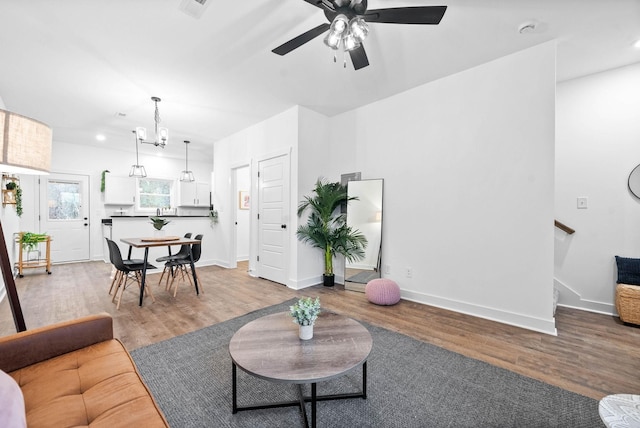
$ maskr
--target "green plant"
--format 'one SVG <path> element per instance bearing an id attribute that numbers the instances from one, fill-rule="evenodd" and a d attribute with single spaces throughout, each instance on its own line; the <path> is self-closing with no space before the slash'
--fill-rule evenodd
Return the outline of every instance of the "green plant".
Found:
<path id="1" fill-rule="evenodd" d="M 158 230 L 160 230 L 166 225 L 171 222 L 161 217 L 150 217 L 151 223 L 152 223 L 154 228 Z"/>
<path id="2" fill-rule="evenodd" d="M 218 216 L 218 211 L 214 209 L 211 209 L 209 213 L 209 217 L 211 224 L 212 228 L 215 224 L 217 224 L 219 219 Z"/>
<path id="3" fill-rule="evenodd" d="M 103 194 L 105 190 L 105 184 L 106 186 L 105 179 L 106 173 L 108 173 L 111 171 L 107 170 L 103 170 L 101 174 L 101 185 L 100 190 Z"/>
<path id="4" fill-rule="evenodd" d="M 302 326 L 313 325 L 315 321 L 320 313 L 320 300 L 316 296 L 315 300 L 309 297 L 304 297 L 292 306 L 290 306 L 290 314 L 293 318 L 293 322 Z"/>
<path id="5" fill-rule="evenodd" d="M 22 248 L 28 251 L 32 251 L 36 249 L 38 243 L 47 241 L 47 235 L 43 234 L 28 232 L 23 232 L 20 236 L 20 241 Z"/>
<path id="6" fill-rule="evenodd" d="M 18 187 L 17 185 L 15 192 L 16 191 L 15 201 L 16 203 L 15 207 L 17 216 L 19 217 L 23 214 L 22 199 L 22 190 L 19 185 Z"/>
<path id="7" fill-rule="evenodd" d="M 315 195 L 305 197 L 298 207 L 298 214 L 299 218 L 309 207 L 310 213 L 306 225 L 300 225 L 297 230 L 297 236 L 299 240 L 320 249 L 324 252 L 325 276 L 330 276 L 334 275 L 333 266 L 333 257 L 337 254 L 343 255 L 348 262 L 354 262 L 360 260 L 364 257 L 367 244 L 367 239 L 358 229 L 353 229 L 346 224 L 346 215 L 338 212 L 338 208 L 344 203 L 353 200 L 357 200 L 357 197 L 348 197 L 346 187 L 338 182 L 332 183 L 318 179 L 313 191 Z"/>
<path id="8" fill-rule="evenodd" d="M 18 184 L 14 181 L 8 181 L 5 186 L 7 190 L 12 190 L 16 189 L 17 185 Z"/>

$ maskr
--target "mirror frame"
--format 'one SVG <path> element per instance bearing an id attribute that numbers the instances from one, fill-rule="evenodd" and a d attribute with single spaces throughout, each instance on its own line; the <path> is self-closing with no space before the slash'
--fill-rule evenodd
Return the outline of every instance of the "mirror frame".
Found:
<path id="1" fill-rule="evenodd" d="M 638 165 L 630 172 L 628 179 L 628 189 L 636 198 L 640 199 L 640 165 Z"/>
<path id="2" fill-rule="evenodd" d="M 377 278 L 382 277 L 382 241 L 383 233 L 384 205 L 384 179 L 380 178 L 375 179 L 351 180 L 347 184 L 347 195 L 350 197 L 354 195 L 348 193 L 351 183 L 358 182 L 372 182 L 376 181 L 380 183 L 380 219 L 379 236 L 377 236 L 379 242 L 377 248 L 377 258 L 375 267 L 370 271 L 377 273 Z M 345 259 L 344 268 L 344 276 L 345 286 L 348 282 L 351 284 L 359 284 L 363 286 L 355 288 L 363 288 L 366 283 L 354 283 L 347 280 L 347 272 L 348 264 Z M 346 210 L 347 220 L 347 224 L 349 224 L 349 211 L 353 204 L 359 201 L 350 201 L 347 205 Z M 364 233 L 360 227 L 354 227 L 357 229 Z M 372 240 L 367 237 L 370 244 Z M 363 289 L 356 291 L 365 291 Z M 372 213 L 372 215 L 376 215 L 376 213 Z M 354 289 L 353 287 L 348 289 Z"/>

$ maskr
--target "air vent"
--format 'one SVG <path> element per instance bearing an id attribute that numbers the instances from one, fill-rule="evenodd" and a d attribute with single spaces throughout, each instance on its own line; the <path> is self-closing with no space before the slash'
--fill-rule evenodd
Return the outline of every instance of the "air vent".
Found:
<path id="1" fill-rule="evenodd" d="M 208 6 L 211 0 L 182 0 L 180 4 L 179 9 L 186 14 L 194 18 L 199 19 L 203 14 L 205 10 Z"/>

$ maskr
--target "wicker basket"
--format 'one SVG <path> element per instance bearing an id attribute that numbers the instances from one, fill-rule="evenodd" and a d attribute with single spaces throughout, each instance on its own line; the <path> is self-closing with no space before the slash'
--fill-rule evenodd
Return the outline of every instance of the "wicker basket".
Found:
<path id="1" fill-rule="evenodd" d="M 625 284 L 618 284 L 616 288 L 616 298 L 615 300 L 616 308 L 620 318 L 623 322 L 640 325 L 640 286 Z"/>

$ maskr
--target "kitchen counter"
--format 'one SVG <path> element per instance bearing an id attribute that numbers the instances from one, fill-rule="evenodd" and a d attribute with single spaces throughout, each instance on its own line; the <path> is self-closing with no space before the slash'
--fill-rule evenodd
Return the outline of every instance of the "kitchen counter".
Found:
<path id="1" fill-rule="evenodd" d="M 111 219 L 118 218 L 148 218 L 152 217 L 169 218 L 206 218 L 209 216 L 207 215 L 153 215 L 114 215 L 110 216 Z"/>

